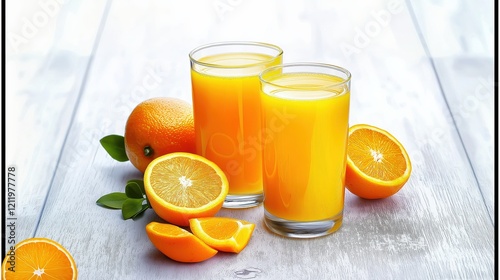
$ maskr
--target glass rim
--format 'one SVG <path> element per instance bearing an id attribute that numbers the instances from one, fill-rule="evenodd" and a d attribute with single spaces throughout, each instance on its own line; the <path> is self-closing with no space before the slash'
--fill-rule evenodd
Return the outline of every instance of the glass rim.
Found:
<path id="1" fill-rule="evenodd" d="M 334 83 L 336 84 L 322 86 L 318 86 L 315 90 L 328 89 L 328 88 L 342 86 L 349 83 L 351 79 L 351 73 L 346 69 L 342 67 L 336 65 L 324 63 L 310 62 L 299 62 L 297 63 L 287 63 L 270 67 L 262 71 L 259 75 L 259 80 L 263 83 L 280 88 L 287 89 L 295 89 L 295 86 L 282 85 L 268 81 L 263 77 L 266 73 L 274 71 L 281 68 L 281 69 L 295 67 L 299 66 L 300 67 L 314 67 L 331 69 L 339 71 L 345 74 L 346 76 L 342 82 Z M 307 71 L 303 71 L 302 73 L 314 73 L 332 75 L 328 73 L 323 73 Z"/>
<path id="2" fill-rule="evenodd" d="M 273 44 L 261 42 L 251 41 L 220 41 L 222 42 L 217 42 L 206 44 L 199 46 L 194 49 L 189 53 L 189 57 L 191 62 L 199 65 L 212 68 L 227 69 L 237 69 L 242 68 L 253 67 L 261 65 L 266 64 L 277 58 L 283 54 L 283 50 L 278 46 Z M 268 60 L 255 63 L 251 63 L 247 64 L 234 66 L 211 63 L 202 62 L 195 58 L 194 59 L 194 54 L 202 50 L 215 47 L 222 46 L 231 46 L 231 45 L 235 46 L 239 45 L 246 46 L 252 46 L 263 47 L 276 50 L 277 54 L 272 56 L 272 58 Z"/>

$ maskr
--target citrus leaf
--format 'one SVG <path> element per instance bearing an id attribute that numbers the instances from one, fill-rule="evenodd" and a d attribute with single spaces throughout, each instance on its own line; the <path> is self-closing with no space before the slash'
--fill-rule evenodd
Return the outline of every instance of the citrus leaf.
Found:
<path id="1" fill-rule="evenodd" d="M 110 135 L 103 137 L 100 141 L 100 142 L 103 147 L 112 158 L 118 161 L 123 162 L 127 161 L 129 160 L 126 154 L 125 148 L 124 137 L 119 135 Z"/>
<path id="2" fill-rule="evenodd" d="M 139 185 L 135 182 L 128 182 L 125 188 L 125 192 L 128 198 L 135 198 L 139 199 L 139 198 L 143 199 L 144 198 L 144 194 L 143 194 L 141 189 Z"/>
<path id="3" fill-rule="evenodd" d="M 126 194 L 125 193 L 115 192 L 116 193 L 111 193 L 103 196 L 96 201 L 97 204 L 103 206 L 114 209 L 121 209 L 123 204 L 128 198 Z"/>
<path id="4" fill-rule="evenodd" d="M 147 204 L 143 204 L 142 207 L 142 209 L 132 217 L 134 219 L 144 212 L 146 210 L 150 208 L 151 207 Z"/>
<path id="5" fill-rule="evenodd" d="M 125 220 L 132 218 L 138 214 L 139 213 L 143 211 L 143 203 L 144 199 L 142 198 L 129 198 L 123 203 L 122 208 L 122 215 Z"/>
<path id="6" fill-rule="evenodd" d="M 132 179 L 128 181 L 127 182 L 127 186 L 130 183 L 137 183 L 139 186 L 142 193 L 145 194 L 145 191 L 144 184 L 143 180 L 139 179 Z"/>

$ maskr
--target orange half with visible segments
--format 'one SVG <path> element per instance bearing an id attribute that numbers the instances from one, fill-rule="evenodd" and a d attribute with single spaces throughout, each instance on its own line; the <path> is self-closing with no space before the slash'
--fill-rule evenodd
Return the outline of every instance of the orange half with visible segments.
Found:
<path id="1" fill-rule="evenodd" d="M 401 143 L 393 136 L 389 132 L 377 127 L 365 124 L 360 124 L 350 127 L 349 132 L 347 155 L 346 180 L 346 187 L 349 191 L 358 196 L 367 199 L 378 199 L 388 197 L 398 192 L 409 179 L 412 169 L 411 161 L 406 151 Z"/>
<path id="2" fill-rule="evenodd" d="M 223 171 L 214 163 L 205 158 L 195 154 L 178 152 L 161 156 L 152 161 L 146 169 L 144 176 L 144 182 L 146 194 L 150 204 L 154 211 L 163 219 L 173 224 L 181 226 L 188 226 L 190 218 L 209 217 L 213 216 L 220 210 L 228 192 L 228 181 Z"/>
<path id="3" fill-rule="evenodd" d="M 2 264 L 2 279 L 8 280 L 41 279 L 71 279 L 76 280 L 78 275 L 75 261 L 69 251 L 56 241 L 46 238 L 30 238 L 22 241 L 15 245 L 15 250 L 8 252 Z"/>

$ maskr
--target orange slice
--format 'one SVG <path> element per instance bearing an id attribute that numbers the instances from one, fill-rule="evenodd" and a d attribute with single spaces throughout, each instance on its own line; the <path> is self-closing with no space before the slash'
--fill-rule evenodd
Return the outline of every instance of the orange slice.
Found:
<path id="1" fill-rule="evenodd" d="M 218 251 L 212 248 L 191 233 L 177 226 L 170 224 L 166 224 L 155 222 L 151 222 L 146 227 L 147 234 L 150 240 L 155 247 L 168 257 L 179 262 L 199 262 L 204 261 L 214 256 Z"/>
<path id="2" fill-rule="evenodd" d="M 248 243 L 255 227 L 255 224 L 243 220 L 221 217 L 211 217 L 207 218 L 195 218 L 190 220 L 190 228 L 194 235 L 213 248 L 220 251 L 238 253 L 244 249 Z"/>
<path id="3" fill-rule="evenodd" d="M 347 155 L 346 180 L 346 187 L 349 191 L 358 196 L 367 199 L 376 199 L 385 198 L 397 193 L 408 180 L 410 176 L 412 168 L 409 156 L 400 142 L 393 136 L 385 130 L 365 124 L 359 124 L 350 127 L 349 132 Z"/>
<path id="4" fill-rule="evenodd" d="M 7 254 L 2 264 L 2 279 L 8 280 L 13 279 L 77 279 L 77 269 L 75 261 L 69 252 L 60 244 L 50 239 L 44 238 L 30 238 L 22 241 L 16 245 L 14 250 L 10 250 Z"/>
<path id="5" fill-rule="evenodd" d="M 146 194 L 150 204 L 153 209 L 160 217 L 169 222 L 181 226 L 188 226 L 190 218 L 207 217 L 213 216 L 220 210 L 228 192 L 228 182 L 226 177 L 222 170 L 214 163 L 201 156 L 189 153 L 184 153 L 178 152 L 161 156 L 152 161 L 146 169 L 144 176 L 144 182 Z"/>

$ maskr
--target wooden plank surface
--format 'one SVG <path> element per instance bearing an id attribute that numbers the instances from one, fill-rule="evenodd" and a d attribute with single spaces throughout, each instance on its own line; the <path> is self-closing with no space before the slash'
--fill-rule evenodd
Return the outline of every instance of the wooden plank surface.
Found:
<path id="1" fill-rule="evenodd" d="M 108 11 L 102 2 L 100 13 L 107 11 L 101 22 L 103 29 L 79 97 L 73 99 L 74 108 L 65 107 L 72 118 L 61 127 L 63 137 L 37 138 L 40 144 L 31 147 L 35 152 L 46 153 L 57 138 L 55 170 L 39 170 L 27 164 L 33 158 L 28 154 L 14 154 L 10 160 L 31 173 L 19 175 L 40 183 L 48 194 L 44 207 L 34 209 L 34 215 L 41 214 L 41 220 L 33 235 L 49 237 L 61 243 L 73 254 L 78 266 L 80 279 L 250 279 L 493 279 L 493 224 L 478 181 L 468 159 L 468 153 L 455 122 L 450 121 L 453 113 L 439 83 L 445 71 L 437 75 L 424 47 L 406 2 L 392 0 L 336 2 L 322 1 L 287 1 L 285 10 L 281 1 L 135 1 L 111 1 Z M 109 134 L 122 134 L 127 116 L 138 102 L 154 96 L 174 96 L 191 101 L 188 52 L 200 44 L 225 40 L 253 40 L 274 43 L 285 49 L 284 61 L 319 61 L 344 66 L 353 73 L 350 123 L 371 123 L 387 129 L 405 145 L 412 159 L 413 173 L 408 183 L 398 194 L 385 200 L 369 201 L 359 199 L 347 191 L 343 227 L 336 233 L 326 237 L 308 240 L 286 239 L 270 233 L 262 223 L 263 211 L 262 206 L 244 210 L 222 210 L 218 215 L 245 219 L 256 223 L 257 227 L 247 248 L 238 255 L 220 253 L 206 262 L 188 265 L 171 261 L 152 247 L 143 228 L 152 220 L 161 220 L 150 210 L 138 220 L 122 220 L 119 212 L 98 207 L 94 202 L 103 194 L 123 190 L 126 180 L 142 177 L 129 163 L 117 163 L 99 146 L 99 138 Z M 18 197 L 29 205 L 39 194 L 31 190 Z M 467 125 L 488 130 L 488 126 L 474 118 L 467 118 Z M 78 34 L 85 26 L 76 25 L 62 34 Z M 51 157 L 45 155 L 36 163 L 45 168 Z M 53 113 L 49 119 L 56 122 L 62 114 Z M 56 87 L 58 83 L 48 80 L 49 87 Z M 20 149 L 19 142 L 11 146 Z"/>
<path id="2" fill-rule="evenodd" d="M 36 1 L 24 1 L 7 3 L 6 38 L 6 114 L 8 119 L 6 123 L 6 164 L 17 168 L 17 195 L 19 199 L 16 206 L 18 222 L 16 236 L 18 241 L 33 236 L 48 193 L 52 185 L 55 170 L 65 167 L 60 155 L 75 110 L 78 104 L 97 32 L 105 5 L 104 1 L 94 1 L 90 4 L 82 5 L 78 2 Z M 80 30 L 76 34 L 69 30 Z"/>
<path id="3" fill-rule="evenodd" d="M 467 158 L 472 167 L 490 215 L 493 221 L 494 195 L 494 157 L 494 58 L 493 1 L 482 0 L 473 3 L 464 1 L 459 3 L 436 2 L 430 1 L 412 1 L 412 5 L 418 30 L 422 36 L 424 44 L 434 69 L 452 116 L 448 121 L 455 125 L 467 152 Z"/>

